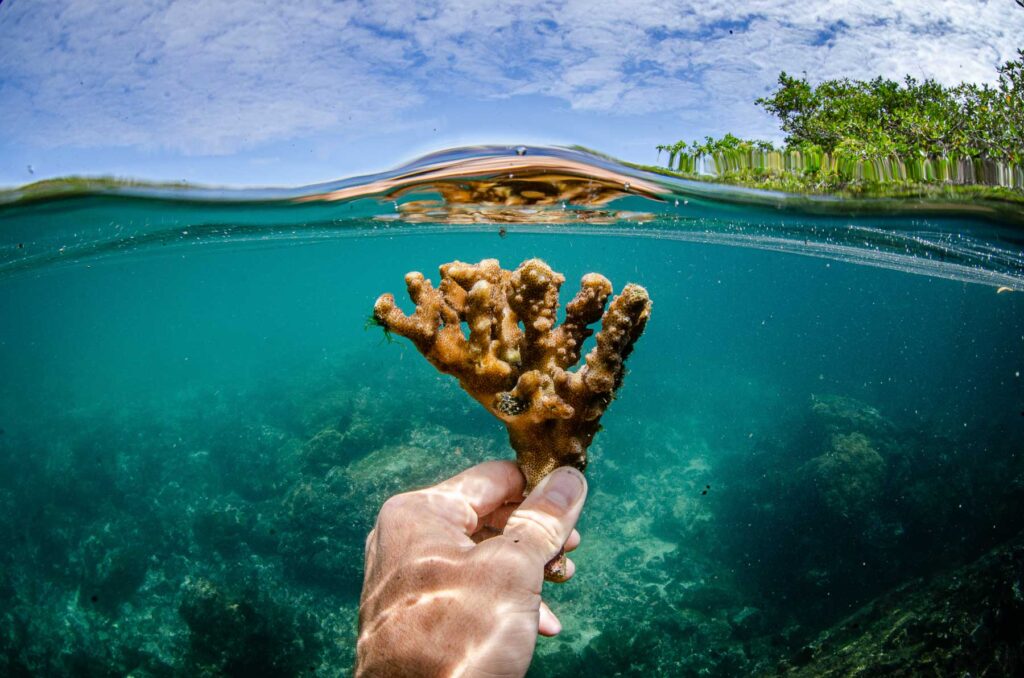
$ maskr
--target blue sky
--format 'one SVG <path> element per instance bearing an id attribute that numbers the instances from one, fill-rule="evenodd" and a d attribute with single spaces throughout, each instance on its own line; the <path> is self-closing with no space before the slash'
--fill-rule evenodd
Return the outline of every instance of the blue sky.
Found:
<path id="1" fill-rule="evenodd" d="M 694 1 L 572 0 L 529 1 L 291 0 L 0 0 L 0 185 L 8 186 L 65 174 L 101 174 L 225 185 L 297 185 L 388 168 L 430 150 L 472 143 L 580 143 L 632 161 L 654 162 L 656 144 L 726 132 L 780 139 L 775 123 L 752 103 L 771 90 L 780 69 L 816 80 L 835 77 L 931 77 L 946 83 L 994 80 L 995 67 L 1024 45 L 1024 10 L 1013 0 L 801 0 Z"/>

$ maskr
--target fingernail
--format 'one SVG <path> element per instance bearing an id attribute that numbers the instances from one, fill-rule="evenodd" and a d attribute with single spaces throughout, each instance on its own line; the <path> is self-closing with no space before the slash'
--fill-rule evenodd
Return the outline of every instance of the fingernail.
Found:
<path id="1" fill-rule="evenodd" d="M 582 475 L 577 470 L 570 467 L 562 467 L 552 472 L 543 489 L 544 497 L 560 508 L 567 509 L 575 503 L 581 495 L 584 488 Z"/>

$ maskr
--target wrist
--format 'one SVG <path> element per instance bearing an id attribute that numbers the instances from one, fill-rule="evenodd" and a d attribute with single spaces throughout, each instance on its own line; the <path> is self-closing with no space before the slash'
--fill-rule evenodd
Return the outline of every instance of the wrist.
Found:
<path id="1" fill-rule="evenodd" d="M 416 633 L 417 640 L 411 643 L 408 634 L 390 634 L 384 628 L 378 627 L 377 633 L 362 633 L 358 639 L 355 676 L 362 678 L 416 676 L 449 676 L 454 674 L 458 662 L 452 660 L 452 655 L 458 655 L 450 648 L 443 648 L 443 640 L 432 638 L 434 634 L 427 630 Z M 403 624 L 401 620 L 395 619 L 396 625 L 412 629 L 417 625 Z"/>

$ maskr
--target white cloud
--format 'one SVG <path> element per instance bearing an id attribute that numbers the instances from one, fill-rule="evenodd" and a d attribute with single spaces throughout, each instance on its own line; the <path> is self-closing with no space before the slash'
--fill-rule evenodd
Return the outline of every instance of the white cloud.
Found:
<path id="1" fill-rule="evenodd" d="M 88 0 L 7 0 L 0 7 L 0 127 L 27 144 L 160 147 L 189 152 L 216 153 L 318 133 L 353 135 L 386 133 L 416 118 L 430 116 L 449 94 L 490 100 L 532 94 L 561 99 L 575 110 L 613 116 L 661 114 L 712 130 L 766 133 L 774 126 L 751 102 L 769 90 L 781 69 L 815 78 L 916 75 L 946 82 L 993 80 L 995 66 L 1024 44 L 1024 11 L 1012 0 L 804 0 L 769 0 L 684 2 L 604 0 L 506 2 L 471 0 L 415 3 L 402 0 L 260 2 L 256 0 L 135 0 L 118 4 Z"/>
<path id="2" fill-rule="evenodd" d="M 326 3 L 269 6 L 251 0 L 227 2 L 182 1 L 173 3 L 135 0 L 122 4 L 90 2 L 9 2 L 0 7 L 0 126 L 35 143 L 117 146 L 166 147 L 189 152 L 217 153 L 321 130 L 347 130 L 351 133 L 395 120 L 397 112 L 422 101 L 412 81 L 383 77 L 373 69 L 379 62 L 400 69 L 401 58 L 387 41 L 377 41 L 370 30 L 352 24 L 352 8 Z"/>

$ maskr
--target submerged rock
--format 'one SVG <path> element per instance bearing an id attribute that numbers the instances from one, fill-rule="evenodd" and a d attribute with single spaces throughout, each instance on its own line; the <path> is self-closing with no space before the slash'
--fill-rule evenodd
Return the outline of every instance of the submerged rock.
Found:
<path id="1" fill-rule="evenodd" d="M 226 590 L 207 578 L 188 579 L 183 586 L 179 610 L 190 630 L 190 648 L 189 667 L 192 675 L 264 676 L 277 675 L 294 675 L 308 671 L 319 663 L 320 641 L 314 621 L 311 616 L 290 606 L 281 604 L 260 588 L 250 586 L 248 590 L 237 592 Z"/>
<path id="2" fill-rule="evenodd" d="M 875 407 L 850 397 L 831 394 L 812 395 L 810 411 L 813 419 L 829 433 L 841 433 L 860 432 L 870 436 L 890 434 L 894 427 Z"/>
<path id="3" fill-rule="evenodd" d="M 886 467 L 885 461 L 863 433 L 834 434 L 828 451 L 806 463 L 803 469 L 804 474 L 816 490 L 823 506 L 836 515 L 846 518 L 862 515 L 872 508 L 882 491 Z"/>
<path id="4" fill-rule="evenodd" d="M 325 471 L 335 466 L 341 465 L 346 462 L 345 438 L 337 431 L 333 429 L 325 429 L 318 433 L 303 445 L 300 453 L 306 469 L 316 471 Z"/>
<path id="5" fill-rule="evenodd" d="M 994 549 L 976 561 L 932 580 L 918 579 L 874 600 L 824 633 L 779 668 L 786 676 L 879 676 L 1002 676 L 1021 675 L 1024 670 L 1024 532 L 1009 542 Z"/>
<path id="6" fill-rule="evenodd" d="M 743 608 L 731 617 L 730 622 L 737 637 L 745 639 L 752 637 L 761 631 L 764 623 L 764 616 L 760 609 L 748 606 Z"/>

